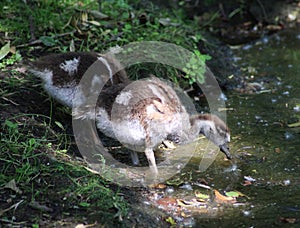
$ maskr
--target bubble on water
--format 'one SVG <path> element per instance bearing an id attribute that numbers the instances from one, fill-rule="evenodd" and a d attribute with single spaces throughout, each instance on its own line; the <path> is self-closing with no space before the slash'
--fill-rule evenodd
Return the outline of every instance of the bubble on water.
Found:
<path id="1" fill-rule="evenodd" d="M 297 112 L 299 112 L 300 110 L 300 106 L 296 106 L 292 108 L 294 109 L 293 110 Z"/>
<path id="2" fill-rule="evenodd" d="M 173 187 L 167 187 L 165 190 L 166 193 L 171 194 L 175 192 L 173 191 L 175 191 Z"/>
<path id="3" fill-rule="evenodd" d="M 233 165 L 228 168 L 226 168 L 225 167 L 224 172 L 235 172 L 237 169 L 237 165 L 235 164 L 231 164 Z"/>
<path id="4" fill-rule="evenodd" d="M 285 95 L 289 95 L 289 91 L 285 91 L 281 94 Z"/>
<path id="5" fill-rule="evenodd" d="M 271 101 L 273 103 L 277 103 L 278 100 L 276 98 L 272 98 Z"/>
<path id="6" fill-rule="evenodd" d="M 289 180 L 285 180 L 284 179 L 283 184 L 286 186 L 291 184 L 291 181 Z"/>
<path id="7" fill-rule="evenodd" d="M 242 58 L 240 57 L 234 57 L 231 59 L 235 62 L 242 60 Z"/>
<path id="8" fill-rule="evenodd" d="M 294 135 L 290 132 L 286 132 L 285 131 L 284 136 L 286 140 L 290 140 L 294 138 Z"/>
<path id="9" fill-rule="evenodd" d="M 269 42 L 269 38 L 267 37 L 263 37 L 262 42 L 263 43 L 265 44 Z"/>
<path id="10" fill-rule="evenodd" d="M 221 93 L 219 97 L 220 100 L 227 101 L 227 98 L 225 94 L 223 93 Z"/>
<path id="11" fill-rule="evenodd" d="M 244 45 L 242 49 L 244 50 L 248 50 L 252 48 L 252 45 L 248 44 L 246 45 Z"/>
<path id="12" fill-rule="evenodd" d="M 255 115 L 255 119 L 257 120 L 261 120 L 262 117 L 257 115 Z"/>
<path id="13" fill-rule="evenodd" d="M 251 215 L 251 211 L 244 210 L 243 213 L 243 215 L 247 217 Z"/>

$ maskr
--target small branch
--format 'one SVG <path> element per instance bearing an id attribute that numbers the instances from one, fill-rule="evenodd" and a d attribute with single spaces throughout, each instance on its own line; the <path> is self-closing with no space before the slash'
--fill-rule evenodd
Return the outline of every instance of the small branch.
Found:
<path id="1" fill-rule="evenodd" d="M 16 210 L 19 205 L 20 204 L 25 200 L 23 200 L 19 201 L 19 202 L 12 205 L 8 208 L 6 209 L 0 210 L 0 216 L 1 216 L 6 212 L 12 209 Z"/>
<path id="2" fill-rule="evenodd" d="M 28 43 L 23 44 L 15 46 L 18 48 L 21 48 L 30 46 L 38 44 L 41 44 L 42 42 L 39 38 L 38 40 L 34 40 Z M 73 35 L 76 31 L 77 30 L 73 30 L 73 31 L 65 33 L 59 34 L 54 36 L 53 38 L 63 37 L 64 36 Z"/>
<path id="3" fill-rule="evenodd" d="M 19 104 L 14 102 L 14 101 L 11 100 L 7 98 L 3 97 L 1 97 L 2 99 L 13 104 L 17 106 L 19 106 Z"/>

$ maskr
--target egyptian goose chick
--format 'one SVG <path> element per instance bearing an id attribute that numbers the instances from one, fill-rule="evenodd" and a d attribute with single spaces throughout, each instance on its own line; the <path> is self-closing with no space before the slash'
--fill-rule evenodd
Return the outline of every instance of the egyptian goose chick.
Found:
<path id="1" fill-rule="evenodd" d="M 121 71 L 112 76 L 112 68 L 120 69 L 118 64 L 115 60 L 100 56 L 95 53 L 66 53 L 64 54 L 57 54 L 44 57 L 33 63 L 30 72 L 39 77 L 43 80 L 45 89 L 50 95 L 63 104 L 72 108 L 75 94 L 78 88 L 78 85 L 86 70 L 97 60 L 106 70 L 106 74 L 110 77 L 110 82 L 105 85 L 97 102 L 93 117 L 96 121 L 97 128 L 108 136 L 115 138 L 135 151 L 144 151 L 148 160 L 152 170 L 157 174 L 157 169 L 153 150 L 165 140 L 167 139 L 175 142 L 181 144 L 190 142 L 196 138 L 199 134 L 203 134 L 221 149 L 229 159 L 231 158 L 227 144 L 230 140 L 230 136 L 229 131 L 225 123 L 216 116 L 208 114 L 198 114 L 190 116 L 186 111 L 175 92 L 172 88 L 162 81 L 154 77 L 130 83 L 125 72 Z M 89 110 L 78 112 L 75 110 L 74 114 L 76 118 L 89 118 Z M 135 152 L 132 155 L 133 163 L 138 164 L 138 158 Z"/>
<path id="2" fill-rule="evenodd" d="M 157 173 L 157 169 L 153 150 L 165 140 L 167 139 L 175 142 L 181 144 L 190 142 L 197 138 L 199 134 L 203 134 L 223 151 L 227 158 L 231 159 L 228 144 L 230 137 L 229 129 L 223 121 L 215 115 L 203 114 L 189 115 L 180 101 L 174 90 L 164 82 L 154 77 L 133 82 L 123 89 L 116 99 L 111 111 L 111 119 L 113 130 L 117 139 L 122 143 L 128 146 L 135 151 L 144 151 L 148 160 L 150 167 L 153 171 Z"/>

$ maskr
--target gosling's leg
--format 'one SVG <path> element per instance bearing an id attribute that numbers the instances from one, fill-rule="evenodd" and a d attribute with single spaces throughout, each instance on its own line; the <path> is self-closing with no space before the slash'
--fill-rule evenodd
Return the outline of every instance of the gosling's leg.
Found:
<path id="1" fill-rule="evenodd" d="M 152 171 L 156 174 L 158 173 L 158 172 L 155 159 L 153 149 L 151 148 L 146 148 L 145 150 L 145 154 L 148 160 L 149 166 Z"/>
<path id="2" fill-rule="evenodd" d="M 133 165 L 139 165 L 140 164 L 137 152 L 135 151 L 131 151 L 130 153 Z"/>

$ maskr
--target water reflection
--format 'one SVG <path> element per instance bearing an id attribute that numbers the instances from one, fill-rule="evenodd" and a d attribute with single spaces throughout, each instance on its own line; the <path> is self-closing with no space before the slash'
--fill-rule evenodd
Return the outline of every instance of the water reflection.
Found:
<path id="1" fill-rule="evenodd" d="M 268 92 L 247 94 L 235 93 L 227 94 L 228 98 L 227 105 L 235 111 L 228 112 L 228 119 L 234 139 L 232 145 L 237 157 L 237 169 L 240 173 L 239 178 L 230 180 L 235 181 L 233 187 L 250 196 L 249 207 L 241 212 L 242 217 L 237 216 L 235 212 L 230 216 L 230 221 L 224 217 L 221 222 L 215 221 L 211 223 L 225 226 L 233 223 L 250 226 L 265 224 L 281 224 L 280 218 L 290 217 L 299 218 L 299 210 L 287 210 L 286 207 L 299 209 L 300 199 L 299 193 L 300 187 L 300 159 L 299 148 L 300 144 L 299 127 L 290 127 L 292 123 L 297 123 L 300 119 L 299 111 L 300 97 L 300 44 L 298 32 L 289 30 L 270 37 L 267 42 L 259 42 L 234 50 L 236 63 L 243 68 L 256 69 L 251 71 L 243 70 L 249 83 L 261 83 Z M 220 188 L 226 187 L 226 174 L 222 173 L 220 178 L 213 176 L 215 184 Z M 247 186 L 242 186 L 245 177 L 255 180 Z M 204 220 L 198 220 L 200 225 Z"/>

